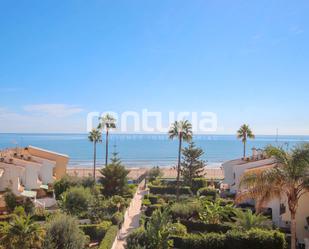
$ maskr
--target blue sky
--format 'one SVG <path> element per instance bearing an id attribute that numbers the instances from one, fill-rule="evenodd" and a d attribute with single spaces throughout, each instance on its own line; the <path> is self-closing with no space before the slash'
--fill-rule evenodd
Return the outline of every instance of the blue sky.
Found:
<path id="1" fill-rule="evenodd" d="M 250 1 L 240 0 L 194 1 L 171 0 L 158 1 L 132 0 L 123 1 L 87 0 L 57 1 L 1 0 L 0 5 L 0 95 L 0 132 L 85 132 L 87 112 L 109 110 L 120 112 L 131 110 L 140 112 L 144 108 L 166 114 L 170 111 L 204 111 L 215 112 L 218 117 L 218 133 L 233 133 L 244 122 L 249 123 L 256 134 L 275 134 L 278 127 L 280 134 L 309 134 L 309 48 L 309 1 L 271 0 Z"/>

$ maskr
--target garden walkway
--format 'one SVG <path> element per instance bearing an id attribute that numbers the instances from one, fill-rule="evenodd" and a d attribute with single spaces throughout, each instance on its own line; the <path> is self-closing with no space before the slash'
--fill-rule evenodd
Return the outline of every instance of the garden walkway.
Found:
<path id="1" fill-rule="evenodd" d="M 125 241 L 126 237 L 128 236 L 131 231 L 139 227 L 139 222 L 141 214 L 141 210 L 142 202 L 144 195 L 147 194 L 147 191 L 142 189 L 144 185 L 144 180 L 138 187 L 138 189 L 125 213 L 124 220 L 122 227 L 119 231 L 117 237 L 114 242 L 112 249 L 124 249 Z"/>

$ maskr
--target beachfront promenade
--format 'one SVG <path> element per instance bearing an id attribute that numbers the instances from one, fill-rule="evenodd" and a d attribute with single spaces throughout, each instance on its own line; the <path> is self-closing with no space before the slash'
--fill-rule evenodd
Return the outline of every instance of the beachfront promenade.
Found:
<path id="1" fill-rule="evenodd" d="M 130 232 L 139 227 L 139 222 L 141 214 L 142 201 L 145 194 L 147 194 L 147 190 L 144 190 L 143 187 L 146 183 L 144 181 L 139 184 L 138 189 L 125 213 L 124 219 L 124 223 L 119 231 L 117 236 L 112 247 L 112 249 L 124 249 L 126 236 L 127 237 L 128 236 Z"/>

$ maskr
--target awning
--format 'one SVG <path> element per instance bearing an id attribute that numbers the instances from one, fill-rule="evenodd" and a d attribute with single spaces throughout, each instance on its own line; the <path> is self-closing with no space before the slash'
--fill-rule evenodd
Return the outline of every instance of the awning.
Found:
<path id="1" fill-rule="evenodd" d="M 31 191 L 25 190 L 21 193 L 21 197 L 22 196 L 30 198 L 36 198 L 37 194 L 37 192 L 35 191 Z"/>
<path id="2" fill-rule="evenodd" d="M 40 188 L 43 189 L 48 190 L 49 189 L 48 185 L 45 185 L 44 184 L 40 185 Z"/>

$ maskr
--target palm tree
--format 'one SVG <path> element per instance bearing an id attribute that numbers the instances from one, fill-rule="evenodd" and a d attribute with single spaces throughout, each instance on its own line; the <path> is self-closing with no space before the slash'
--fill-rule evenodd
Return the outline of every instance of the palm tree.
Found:
<path id="1" fill-rule="evenodd" d="M 97 127 L 101 130 L 105 129 L 106 131 L 106 148 L 105 166 L 107 166 L 108 162 L 108 142 L 109 130 L 112 129 L 116 128 L 116 120 L 112 115 L 108 114 L 107 114 L 104 116 L 99 118 L 100 122 L 99 126 Z"/>
<path id="2" fill-rule="evenodd" d="M 24 214 L 20 215 L 14 214 L 12 220 L 8 222 L 4 222 L 0 224 L 0 236 L 1 244 L 7 249 L 19 249 L 30 248 L 37 249 L 41 248 L 43 240 L 44 230 L 39 224 L 34 222 L 28 214 L 28 216 Z"/>
<path id="3" fill-rule="evenodd" d="M 243 124 L 237 132 L 237 138 L 242 140 L 244 146 L 243 151 L 243 159 L 247 158 L 246 157 L 246 143 L 248 138 L 253 139 L 255 138 L 255 136 L 249 127 L 249 125 Z"/>
<path id="4" fill-rule="evenodd" d="M 270 220 L 266 217 L 261 214 L 255 214 L 251 211 L 253 210 L 248 209 L 244 211 L 238 208 L 234 210 L 234 212 L 236 216 L 232 218 L 235 221 L 230 223 L 231 226 L 241 230 L 247 231 L 253 228 L 265 228 L 263 229 L 271 228 Z"/>
<path id="5" fill-rule="evenodd" d="M 93 142 L 94 149 L 93 162 L 93 174 L 94 182 L 96 179 L 96 147 L 98 142 L 101 142 L 102 135 L 99 129 L 92 129 L 88 137 L 89 141 Z"/>
<path id="6" fill-rule="evenodd" d="M 265 150 L 268 156 L 273 156 L 276 160 L 276 166 L 264 170 L 247 172 L 242 178 L 240 182 L 240 189 L 243 189 L 238 195 L 236 201 L 241 202 L 250 198 L 260 201 L 259 206 L 260 206 L 274 198 L 285 196 L 287 200 L 288 206 L 291 216 L 291 249 L 295 249 L 296 245 L 296 216 L 299 200 L 305 193 L 309 191 L 309 179 L 308 175 L 309 171 L 309 144 L 303 144 L 303 145 L 296 147 L 289 152 L 281 148 L 269 146 Z"/>
<path id="7" fill-rule="evenodd" d="M 177 173 L 177 187 L 176 192 L 177 200 L 179 200 L 179 182 L 180 174 L 181 160 L 182 142 L 183 140 L 187 142 L 191 141 L 192 137 L 192 126 L 188 120 L 184 120 L 186 121 L 176 121 L 172 124 L 168 133 L 170 139 L 173 139 L 177 137 L 179 140 L 178 158 Z"/>

